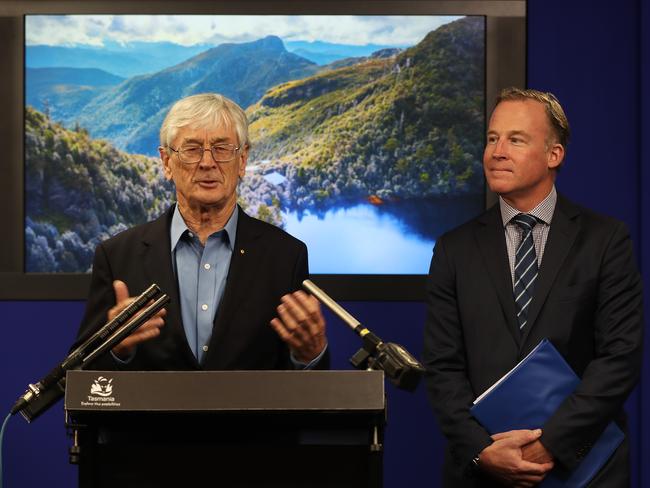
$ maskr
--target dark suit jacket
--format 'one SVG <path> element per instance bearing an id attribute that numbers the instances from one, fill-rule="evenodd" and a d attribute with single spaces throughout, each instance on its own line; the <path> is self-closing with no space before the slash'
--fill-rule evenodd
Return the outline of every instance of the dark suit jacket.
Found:
<path id="1" fill-rule="evenodd" d="M 117 279 L 124 281 L 132 295 L 138 295 L 153 282 L 171 297 L 161 334 L 154 339 L 138 345 L 134 359 L 126 365 L 118 364 L 108 353 L 91 364 L 93 369 L 165 370 L 210 370 L 293 369 L 287 346 L 269 325 L 270 320 L 274 317 L 282 295 L 300 289 L 302 281 L 308 277 L 307 249 L 303 243 L 276 227 L 248 216 L 238 207 L 239 214 L 235 245 L 223 298 L 216 315 L 211 340 L 203 364 L 199 364 L 187 343 L 181 319 L 178 284 L 173 272 L 169 231 L 174 208 L 156 220 L 130 229 L 100 244 L 95 253 L 89 297 L 78 337 L 83 339 L 106 323 L 107 311 L 116 303 L 111 283 Z M 322 368 L 328 367 L 327 353 L 317 365 Z"/>
<path id="2" fill-rule="evenodd" d="M 425 331 L 424 363 L 427 369 L 427 389 L 441 427 L 449 442 L 444 474 L 446 486 L 489 486 L 488 480 L 470 476 L 469 462 L 492 441 L 488 433 L 470 414 L 469 409 L 474 399 L 508 371 L 544 338 L 550 339 L 581 378 L 580 386 L 542 427 L 542 442 L 555 457 L 560 468 L 572 469 L 584 457 L 609 421 L 616 419 L 623 423 L 622 405 L 639 377 L 642 355 L 642 298 L 640 278 L 634 259 L 632 245 L 624 224 L 581 208 L 559 195 L 524 332 L 518 331 L 510 272 L 500 211 L 498 204 L 479 217 L 448 233 L 437 240 L 428 280 L 428 315 Z M 612 473 L 605 486 L 622 486 L 629 473 L 626 456 L 617 452 L 603 471 Z"/>

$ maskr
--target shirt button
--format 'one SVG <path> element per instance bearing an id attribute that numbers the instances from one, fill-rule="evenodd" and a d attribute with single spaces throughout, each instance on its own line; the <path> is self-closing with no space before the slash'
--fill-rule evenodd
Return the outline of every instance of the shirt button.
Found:
<path id="1" fill-rule="evenodd" d="M 208 305 L 206 304 L 202 304 L 201 307 L 202 310 L 205 311 L 208 309 Z"/>
<path id="2" fill-rule="evenodd" d="M 208 270 L 212 267 L 211 266 L 209 263 L 205 263 L 207 264 L 204 264 L 204 268 L 207 270 Z"/>
<path id="3" fill-rule="evenodd" d="M 208 351 L 208 346 L 206 345 L 205 344 L 202 348 L 203 351 L 206 352 Z"/>

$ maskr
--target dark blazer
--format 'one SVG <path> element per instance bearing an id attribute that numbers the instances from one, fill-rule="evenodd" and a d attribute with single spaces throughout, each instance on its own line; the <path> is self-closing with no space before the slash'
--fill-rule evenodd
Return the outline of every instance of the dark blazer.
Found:
<path id="1" fill-rule="evenodd" d="M 161 334 L 155 338 L 139 345 L 133 360 L 126 365 L 118 364 L 108 353 L 93 363 L 92 369 L 165 370 L 212 370 L 293 369 L 287 346 L 269 325 L 270 320 L 274 317 L 282 295 L 300 289 L 302 281 L 308 277 L 307 249 L 305 245 L 279 228 L 248 216 L 238 207 L 239 216 L 235 243 L 223 298 L 216 315 L 210 345 L 202 364 L 198 363 L 186 340 L 181 318 L 178 284 L 173 272 L 170 239 L 170 227 L 174 207 L 156 220 L 125 231 L 99 245 L 95 253 L 89 296 L 78 336 L 81 340 L 106 323 L 107 311 L 116 303 L 111 283 L 117 279 L 124 281 L 132 295 L 138 295 L 153 282 L 171 297 Z M 317 366 L 324 368 L 328 365 L 327 352 Z"/>
<path id="2" fill-rule="evenodd" d="M 441 427 L 448 440 L 444 477 L 446 486 L 489 486 L 489 482 L 470 470 L 470 460 L 492 442 L 488 433 L 468 412 L 473 400 L 509 370 L 545 337 L 552 342 L 581 378 L 580 386 L 542 427 L 542 442 L 555 456 L 559 468 L 572 469 L 584 457 L 609 421 L 615 419 L 624 424 L 623 403 L 639 378 L 642 356 L 642 289 L 631 243 L 624 224 L 582 208 L 559 195 L 524 332 L 518 330 L 507 251 L 499 206 L 495 206 L 479 217 L 444 235 L 437 241 L 428 279 L 428 314 L 424 339 L 424 356 L 428 393 Z M 596 478 L 606 486 L 626 486 L 629 472 L 626 442 Z"/>

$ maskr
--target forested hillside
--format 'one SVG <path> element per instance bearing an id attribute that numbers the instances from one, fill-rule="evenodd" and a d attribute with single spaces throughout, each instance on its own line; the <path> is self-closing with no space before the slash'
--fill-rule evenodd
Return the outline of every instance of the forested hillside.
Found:
<path id="1" fill-rule="evenodd" d="M 419 44 L 392 57 L 372 59 L 362 63 L 323 72 L 311 77 L 284 83 L 268 91 L 260 101 L 249 109 L 253 147 L 251 160 L 263 160 L 268 171 L 278 171 L 289 180 L 282 197 L 282 205 L 303 208 L 344 199 L 376 197 L 383 199 L 413 198 L 482 191 L 481 159 L 484 123 L 483 19 L 468 17 L 446 25 L 432 32 Z"/>
<path id="2" fill-rule="evenodd" d="M 164 179 L 158 159 L 121 152 L 105 141 L 91 139 L 85 129 L 68 130 L 52 122 L 43 114 L 28 107 L 26 111 L 26 165 L 25 169 L 26 199 L 26 271 L 46 271 L 77 272 L 87 270 L 90 266 L 94 249 L 97 243 L 132 225 L 149 220 L 162 213 L 172 201 L 173 186 Z"/>

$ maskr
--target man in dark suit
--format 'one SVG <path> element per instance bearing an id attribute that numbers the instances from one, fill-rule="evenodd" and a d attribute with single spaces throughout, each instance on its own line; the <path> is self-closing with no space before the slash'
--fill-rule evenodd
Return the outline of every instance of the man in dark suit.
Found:
<path id="1" fill-rule="evenodd" d="M 612 419 L 625 430 L 623 404 L 639 377 L 642 353 L 642 301 L 640 280 L 627 230 L 622 223 L 575 205 L 555 192 L 554 181 L 565 154 L 569 133 L 567 118 L 554 95 L 533 90 L 508 89 L 501 93 L 489 123 L 483 167 L 489 187 L 499 196 L 499 202 L 481 216 L 442 236 L 436 243 L 428 280 L 428 316 L 426 326 L 424 356 L 429 397 L 448 442 L 443 476 L 445 486 L 535 486 L 555 467 L 566 470 L 574 469 Z M 576 391 L 568 397 L 546 423 L 526 430 L 490 434 L 469 414 L 473 400 L 523 359 L 544 337 L 550 340 L 582 379 Z M 615 487 L 629 485 L 628 444 L 626 439 L 589 485 Z"/>
<path id="2" fill-rule="evenodd" d="M 146 323 L 92 366 L 97 369 L 164 370 L 285 369 L 326 368 L 328 362 L 324 320 L 317 299 L 298 290 L 308 275 L 306 246 L 280 229 L 248 216 L 236 203 L 238 179 L 244 176 L 249 149 L 247 119 L 242 109 L 229 99 L 217 94 L 200 94 L 180 100 L 169 111 L 160 130 L 160 154 L 165 176 L 175 184 L 177 203 L 157 220 L 130 229 L 100 244 L 95 253 L 89 298 L 79 333 L 80 338 L 86 337 L 126 307 L 131 300 L 129 290 L 139 293 L 153 282 L 172 298 L 167 309 Z"/>

